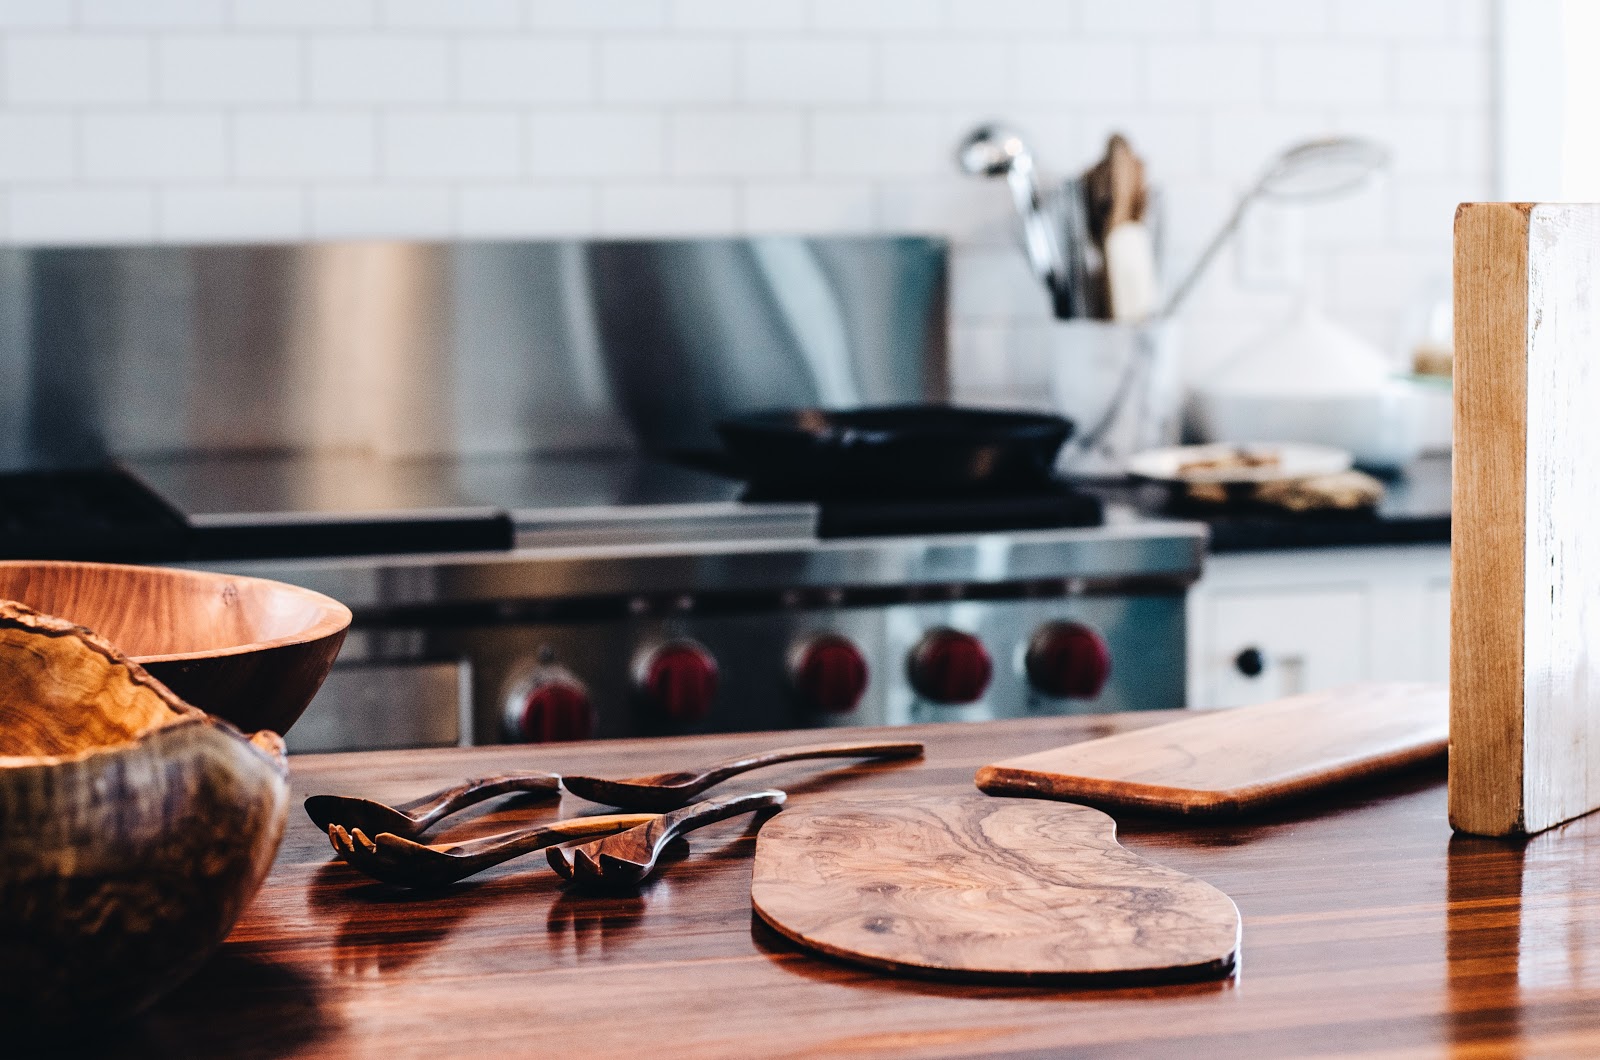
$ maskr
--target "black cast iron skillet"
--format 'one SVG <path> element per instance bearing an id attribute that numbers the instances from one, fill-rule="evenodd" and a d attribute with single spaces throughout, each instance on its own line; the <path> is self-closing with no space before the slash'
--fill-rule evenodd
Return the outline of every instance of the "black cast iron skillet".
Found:
<path id="1" fill-rule="evenodd" d="M 1059 449 L 1073 433 L 1072 421 L 1048 414 L 930 405 L 903 405 L 837 410 L 804 409 L 755 413 L 726 419 L 717 424 L 732 470 L 750 482 L 752 497 L 783 498 L 931 497 L 1026 491 L 1049 483 Z"/>

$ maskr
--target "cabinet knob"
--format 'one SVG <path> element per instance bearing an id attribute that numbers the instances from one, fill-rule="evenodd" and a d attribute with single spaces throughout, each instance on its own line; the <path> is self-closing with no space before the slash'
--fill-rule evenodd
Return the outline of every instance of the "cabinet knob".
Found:
<path id="1" fill-rule="evenodd" d="M 962 705 L 972 703 L 981 698 L 987 689 L 992 675 L 992 660 L 982 641 L 972 634 L 945 627 L 929 631 L 915 647 L 907 660 L 908 678 L 914 690 L 925 699 L 940 705 Z"/>
<path id="2" fill-rule="evenodd" d="M 1265 656 L 1258 648 L 1250 647 L 1241 651 L 1233 660 L 1235 668 L 1246 677 L 1251 678 L 1257 677 L 1264 671 L 1266 664 Z"/>

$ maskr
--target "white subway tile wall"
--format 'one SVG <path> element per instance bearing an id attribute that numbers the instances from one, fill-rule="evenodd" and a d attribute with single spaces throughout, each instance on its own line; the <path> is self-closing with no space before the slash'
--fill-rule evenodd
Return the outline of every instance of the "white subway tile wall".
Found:
<path id="1" fill-rule="evenodd" d="M 951 349 L 957 391 L 981 398 L 1039 399 L 1048 309 L 1021 256 L 1004 187 L 957 174 L 952 149 L 966 128 L 1002 117 L 1027 133 L 1046 176 L 1066 176 L 1092 162 L 1113 130 L 1129 135 L 1162 192 L 1166 268 L 1183 269 L 1270 152 L 1296 139 L 1339 131 L 1378 137 L 1395 150 L 1392 174 L 1360 197 L 1303 211 L 1309 282 L 1335 316 L 1387 348 L 1398 351 L 1407 312 L 1426 288 L 1448 276 L 1451 213 L 1457 201 L 1491 194 L 1489 0 L 531 0 L 0 0 L 0 240 L 30 243 L 268 240 L 374 236 L 475 238 L 909 232 L 940 234 L 953 240 Z M 1194 296 L 1184 327 L 1185 371 L 1197 376 L 1284 311 L 1293 294 L 1251 288 L 1225 257 Z"/>

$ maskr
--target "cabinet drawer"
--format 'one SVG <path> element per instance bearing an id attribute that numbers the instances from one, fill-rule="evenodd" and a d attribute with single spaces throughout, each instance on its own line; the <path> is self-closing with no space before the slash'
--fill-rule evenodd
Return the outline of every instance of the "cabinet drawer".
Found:
<path id="1" fill-rule="evenodd" d="M 1199 708 L 1245 705 L 1364 679 L 1368 669 L 1366 655 L 1367 597 L 1358 586 L 1276 592 L 1258 591 L 1216 593 L 1208 602 L 1207 636 L 1201 647 Z"/>

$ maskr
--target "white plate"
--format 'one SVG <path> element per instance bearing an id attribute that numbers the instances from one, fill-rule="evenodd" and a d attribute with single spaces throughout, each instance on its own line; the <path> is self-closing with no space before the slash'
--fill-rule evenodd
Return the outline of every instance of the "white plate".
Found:
<path id="1" fill-rule="evenodd" d="M 1128 458 L 1127 470 L 1135 476 L 1162 482 L 1231 484 L 1272 482 L 1342 472 L 1352 468 L 1353 460 L 1350 451 L 1326 446 L 1296 443 L 1216 443 L 1147 450 Z M 1272 459 L 1272 463 L 1257 467 L 1237 466 L 1212 469 L 1184 468 L 1193 463 L 1225 460 L 1238 454 Z"/>

